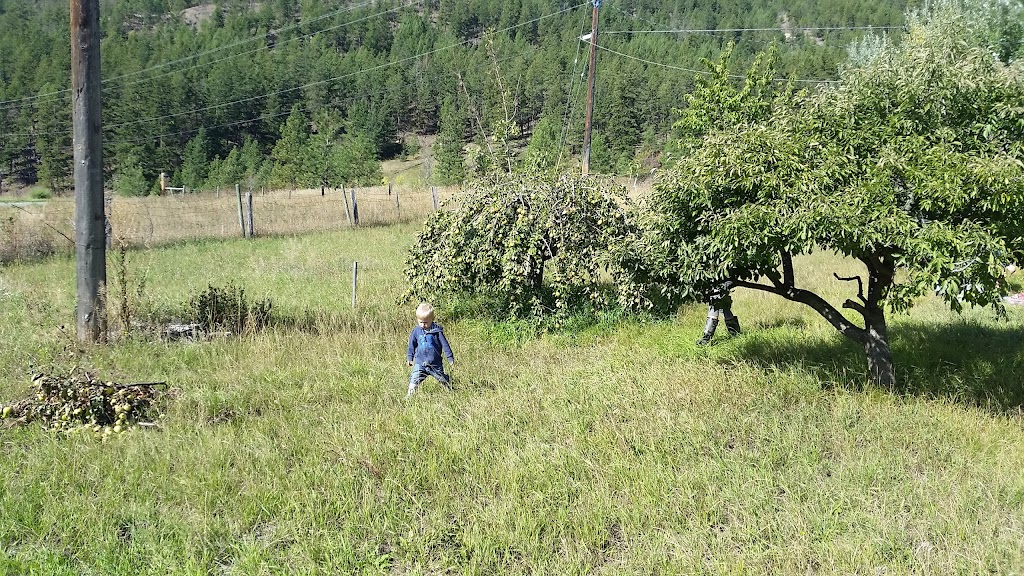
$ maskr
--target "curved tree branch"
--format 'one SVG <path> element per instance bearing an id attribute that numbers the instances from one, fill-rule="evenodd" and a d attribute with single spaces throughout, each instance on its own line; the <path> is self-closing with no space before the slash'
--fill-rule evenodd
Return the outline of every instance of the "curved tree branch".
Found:
<path id="1" fill-rule="evenodd" d="M 842 307 L 845 309 L 849 309 L 854 310 L 863 315 L 867 315 L 867 309 L 862 304 L 849 299 L 844 302 Z"/>
<path id="2" fill-rule="evenodd" d="M 845 336 L 859 343 L 864 343 L 867 337 L 867 331 L 853 324 L 834 307 L 815 293 L 806 290 L 783 286 L 770 286 L 754 282 L 732 279 L 733 286 L 763 291 L 778 295 L 789 300 L 807 305 L 817 312 Z"/>
<path id="3" fill-rule="evenodd" d="M 858 285 L 858 290 L 857 294 L 862 303 L 867 303 L 867 302 L 864 296 L 863 287 L 863 281 L 860 276 L 846 277 L 840 277 L 837 273 L 833 273 L 834 277 L 838 280 L 843 281 L 856 281 Z"/>

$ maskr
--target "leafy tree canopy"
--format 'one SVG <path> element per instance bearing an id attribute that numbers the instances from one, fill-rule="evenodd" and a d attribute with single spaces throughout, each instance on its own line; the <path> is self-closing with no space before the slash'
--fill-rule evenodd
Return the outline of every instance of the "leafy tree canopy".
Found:
<path id="1" fill-rule="evenodd" d="M 613 246 L 621 242 L 627 231 L 625 189 L 604 180 L 574 176 L 503 174 L 477 183 L 427 221 L 406 261 L 410 288 L 407 296 L 431 299 L 472 295 L 486 296 L 497 302 L 502 312 L 521 317 L 538 317 L 609 306 L 615 299 L 603 285 L 604 272 L 617 279 L 625 273 L 613 256 Z"/>
<path id="2" fill-rule="evenodd" d="M 884 311 L 908 309 L 915 298 L 936 289 L 954 310 L 967 305 L 999 305 L 1003 263 L 1021 256 L 1024 219 L 1024 83 L 1019 66 L 1002 64 L 990 49 L 974 44 L 981 36 L 960 10 L 947 6 L 911 19 L 907 38 L 899 45 L 886 45 L 862 65 L 848 69 L 840 85 L 791 99 L 784 91 L 768 92 L 757 98 L 764 115 L 738 118 L 727 127 L 710 126 L 699 145 L 662 176 L 651 199 L 649 229 L 641 245 L 650 267 L 662 274 L 664 283 L 684 295 L 702 297 L 727 278 L 737 286 L 769 292 L 812 307 L 849 338 L 864 346 L 870 375 L 876 382 L 891 386 L 895 381 Z M 862 262 L 863 272 L 849 280 L 857 293 L 840 306 L 861 317 L 855 323 L 821 297 L 796 285 L 793 256 L 818 249 L 832 250 Z M 740 93 L 721 85 L 704 102 L 729 102 Z"/>

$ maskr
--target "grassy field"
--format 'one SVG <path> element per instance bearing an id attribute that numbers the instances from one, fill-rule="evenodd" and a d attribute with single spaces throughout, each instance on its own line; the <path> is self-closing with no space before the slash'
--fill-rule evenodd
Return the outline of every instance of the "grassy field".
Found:
<path id="1" fill-rule="evenodd" d="M 139 336 L 84 351 L 84 361 L 108 378 L 124 381 L 168 380 L 173 391 L 158 429 L 136 429 L 103 443 L 86 436 L 62 437 L 33 428 L 0 428 L 0 574 L 692 574 L 1024 574 L 1024 313 L 1011 309 L 1008 323 L 983 310 L 955 316 L 931 300 L 891 322 L 900 389 L 888 392 L 864 385 L 864 357 L 812 312 L 772 297 L 740 291 L 735 298 L 745 334 L 704 349 L 695 347 L 705 310 L 693 305 L 668 322 L 605 321 L 539 337 L 525 327 L 439 312 L 457 356 L 453 394 L 432 383 L 407 402 L 404 354 L 414 306 L 395 303 L 402 290 L 402 259 L 416 228 L 406 225 L 266 239 L 213 241 L 128 252 L 128 276 L 137 313 L 169 318 L 206 286 L 234 283 L 274 302 L 272 328 L 246 337 L 166 343 Z M 73 326 L 74 262 L 59 258 L 0 269 L 0 402 L 26 394 L 32 363 L 49 363 L 70 340 L 61 326 Z M 829 279 L 835 257 L 820 253 L 797 261 L 802 281 L 837 301 L 849 286 Z M 351 261 L 360 261 L 359 307 L 351 310 Z M 112 293 L 119 282 L 110 264 Z"/>

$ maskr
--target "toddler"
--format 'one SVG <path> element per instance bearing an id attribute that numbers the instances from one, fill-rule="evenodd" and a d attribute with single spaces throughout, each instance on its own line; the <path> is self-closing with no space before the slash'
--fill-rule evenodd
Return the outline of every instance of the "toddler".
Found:
<path id="1" fill-rule="evenodd" d="M 407 398 L 413 394 L 416 389 L 428 376 L 432 376 L 448 388 L 452 389 L 449 375 L 444 372 L 442 362 L 442 352 L 450 364 L 454 364 L 454 356 L 447 340 L 444 335 L 442 326 L 434 322 L 434 310 L 432 305 L 424 302 L 416 308 L 417 325 L 412 331 L 409 338 L 407 354 L 407 364 L 413 367 L 409 383 Z"/>

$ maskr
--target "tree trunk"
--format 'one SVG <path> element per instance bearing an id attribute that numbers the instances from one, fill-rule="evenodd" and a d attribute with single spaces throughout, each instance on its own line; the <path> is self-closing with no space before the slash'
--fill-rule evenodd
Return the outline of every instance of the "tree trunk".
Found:
<path id="1" fill-rule="evenodd" d="M 865 327 L 863 343 L 868 365 L 869 375 L 876 385 L 887 388 L 892 388 L 896 383 L 891 351 L 888 341 L 887 326 L 883 309 L 876 307 L 865 309 L 863 314 L 865 321 Z"/>
<path id="2" fill-rule="evenodd" d="M 864 344 L 864 347 L 867 359 L 869 375 L 876 384 L 881 387 L 890 388 L 894 387 L 896 382 L 891 352 L 887 339 L 883 337 L 876 337 L 872 334 Z"/>
<path id="3" fill-rule="evenodd" d="M 539 292 L 543 287 L 543 281 L 545 261 L 546 260 L 542 259 L 538 262 L 535 260 L 531 260 L 531 263 L 536 263 L 537 265 L 531 273 L 530 278 L 530 283 L 535 290 Z"/>

